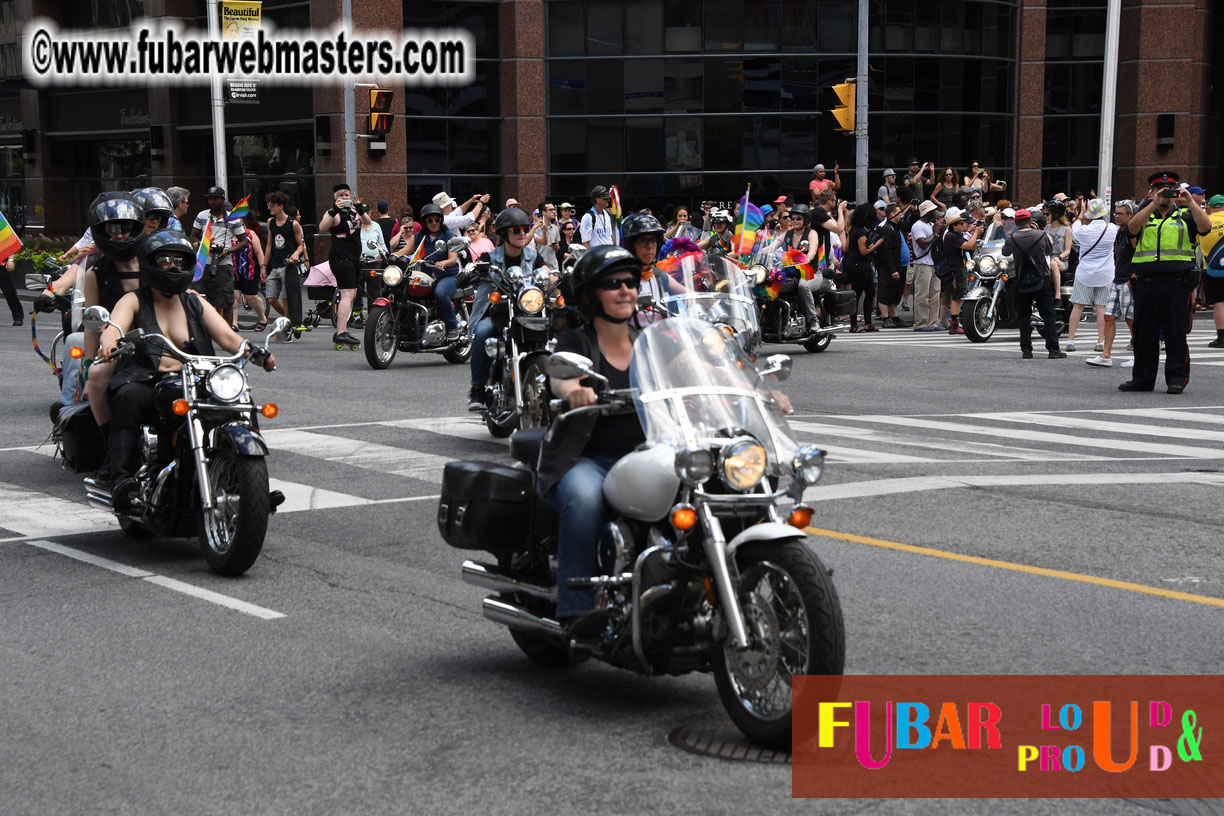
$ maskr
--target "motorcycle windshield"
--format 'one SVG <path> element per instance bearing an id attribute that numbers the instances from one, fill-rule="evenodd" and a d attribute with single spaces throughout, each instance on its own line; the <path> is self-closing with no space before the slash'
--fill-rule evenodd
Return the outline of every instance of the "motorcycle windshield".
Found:
<path id="1" fill-rule="evenodd" d="M 771 475 L 787 471 L 779 466 L 790 462 L 798 446 L 774 397 L 772 381 L 761 377 L 738 343 L 720 329 L 700 319 L 676 317 L 646 328 L 635 342 L 630 372 L 636 395 L 638 414 L 648 443 L 716 449 L 735 437 L 751 436 L 766 448 Z"/>
<path id="2" fill-rule="evenodd" d="M 730 326 L 738 333 L 755 334 L 757 328 L 755 304 L 748 275 L 739 265 L 721 256 L 711 257 L 699 252 L 694 252 L 660 261 L 656 266 L 666 274 L 664 304 L 670 315 L 693 318 L 712 323 Z"/>
<path id="3" fill-rule="evenodd" d="M 1007 236 L 1002 225 L 995 223 L 990 223 L 985 231 L 981 244 L 982 250 L 1000 249 L 1005 241 Z"/>

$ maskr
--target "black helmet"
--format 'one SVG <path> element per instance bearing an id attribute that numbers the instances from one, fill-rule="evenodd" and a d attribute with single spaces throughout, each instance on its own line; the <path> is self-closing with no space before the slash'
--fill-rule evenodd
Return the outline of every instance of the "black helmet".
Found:
<path id="1" fill-rule="evenodd" d="M 438 205 L 431 203 L 422 206 L 417 218 L 423 223 L 428 216 L 436 216 L 440 218 L 444 217 L 443 211 Z"/>
<path id="2" fill-rule="evenodd" d="M 1064 202 L 1057 200 L 1051 200 L 1044 205 L 1045 211 L 1051 220 L 1057 221 L 1066 215 L 1067 209 Z"/>
<path id="3" fill-rule="evenodd" d="M 800 203 L 792 206 L 789 210 L 789 214 L 793 216 L 796 215 L 801 215 L 806 222 L 810 221 L 810 208 L 805 204 Z"/>
<path id="4" fill-rule="evenodd" d="M 653 235 L 659 238 L 661 243 L 665 230 L 658 219 L 651 214 L 636 213 L 628 216 L 622 221 L 622 233 L 625 245 L 629 246 L 634 239 L 641 237 Z"/>
<path id="5" fill-rule="evenodd" d="M 495 233 L 504 236 L 507 231 L 513 227 L 530 227 L 532 222 L 531 218 L 523 209 L 516 207 L 507 207 L 498 214 L 494 220 L 493 226 Z"/>
<path id="6" fill-rule="evenodd" d="M 598 316 L 610 319 L 604 312 L 598 299 L 589 293 L 593 284 L 600 278 L 613 272 L 624 271 L 633 274 L 635 289 L 639 285 L 642 271 L 642 263 L 625 248 L 607 245 L 601 245 L 588 250 L 575 265 L 571 277 L 571 286 L 579 310 L 589 316 Z M 628 322 L 625 320 L 615 320 L 612 322 Z"/>
<path id="7" fill-rule="evenodd" d="M 158 217 L 158 229 L 165 229 L 173 212 L 173 205 L 168 196 L 162 189 L 154 187 L 148 187 L 132 191 L 131 195 L 144 210 L 146 220 L 154 217 Z"/>
<path id="8" fill-rule="evenodd" d="M 144 213 L 142 207 L 132 195 L 121 192 L 101 193 L 90 205 L 87 216 L 91 234 L 95 244 L 103 255 L 111 260 L 122 261 L 130 260 L 136 255 L 139 243 L 144 235 Z"/>
<path id="9" fill-rule="evenodd" d="M 164 295 L 169 296 L 181 294 L 188 288 L 193 279 L 196 261 L 196 253 L 187 237 L 181 232 L 174 230 L 159 230 L 146 239 L 140 251 L 141 284 L 158 290 Z"/>

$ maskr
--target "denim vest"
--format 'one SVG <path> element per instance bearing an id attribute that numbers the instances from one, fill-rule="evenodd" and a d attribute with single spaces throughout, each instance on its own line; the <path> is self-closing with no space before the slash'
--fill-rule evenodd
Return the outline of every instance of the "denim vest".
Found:
<path id="1" fill-rule="evenodd" d="M 483 318 L 489 307 L 489 295 L 496 289 L 500 279 L 496 272 L 490 272 L 490 277 L 496 280 L 485 279 L 477 288 L 474 298 L 474 310 L 469 324 L 474 332 L 476 324 Z M 531 243 L 524 246 L 519 268 L 525 273 L 534 271 L 539 260 L 538 255 Z M 497 247 L 486 256 L 493 264 L 506 269 L 504 245 Z"/>

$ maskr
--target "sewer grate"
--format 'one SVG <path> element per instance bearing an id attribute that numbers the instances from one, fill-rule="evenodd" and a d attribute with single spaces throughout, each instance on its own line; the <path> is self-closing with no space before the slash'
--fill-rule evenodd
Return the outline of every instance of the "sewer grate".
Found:
<path id="1" fill-rule="evenodd" d="M 668 733 L 667 742 L 673 746 L 693 754 L 731 761 L 786 765 L 791 763 L 790 751 L 776 751 L 760 747 L 751 742 L 732 726 L 724 723 L 697 723 L 677 727 Z"/>
<path id="2" fill-rule="evenodd" d="M 1224 816 L 1224 799 L 1132 799 L 1125 800 L 1149 810 L 1173 816 Z"/>

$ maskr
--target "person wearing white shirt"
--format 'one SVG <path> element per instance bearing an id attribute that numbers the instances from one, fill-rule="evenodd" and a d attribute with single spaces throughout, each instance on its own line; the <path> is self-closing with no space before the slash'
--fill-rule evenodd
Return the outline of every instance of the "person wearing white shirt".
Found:
<path id="1" fill-rule="evenodd" d="M 462 234 L 467 226 L 477 221 L 483 208 L 487 206 L 490 194 L 475 194 L 461 206 L 457 206 L 457 202 L 445 192 L 441 192 L 433 197 L 432 202 L 442 209 L 444 218 L 443 225 L 454 234 Z"/>
<path id="2" fill-rule="evenodd" d="M 1118 227 L 1106 220 L 1111 211 L 1102 199 L 1093 199 L 1088 203 L 1079 219 L 1071 228 L 1073 240 L 1080 246 L 1080 255 L 1073 285 L 1066 352 L 1074 352 L 1076 330 L 1085 306 L 1092 306 L 1095 313 L 1098 338 L 1095 349 L 1099 354 L 1104 348 L 1104 314 L 1114 279 L 1113 247 Z"/>
<path id="3" fill-rule="evenodd" d="M 611 203 L 611 197 L 608 188 L 601 186 L 597 186 L 591 190 L 592 210 L 584 214 L 580 222 L 579 235 L 580 242 L 589 249 L 597 246 L 613 244 L 613 238 L 611 217 L 607 210 Z"/>

